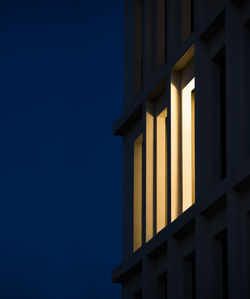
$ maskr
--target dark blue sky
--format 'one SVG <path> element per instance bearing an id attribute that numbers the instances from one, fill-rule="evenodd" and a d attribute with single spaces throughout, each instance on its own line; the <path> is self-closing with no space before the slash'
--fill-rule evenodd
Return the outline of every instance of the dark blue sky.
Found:
<path id="1" fill-rule="evenodd" d="M 123 1 L 111 0 L 19 1 L 7 0 L 0 3 L 0 197 L 0 298 L 94 298 L 119 298 L 120 288 L 111 284 L 111 269 L 120 262 L 121 248 L 122 146 L 122 138 L 112 136 L 113 123 L 122 111 L 123 87 Z"/>

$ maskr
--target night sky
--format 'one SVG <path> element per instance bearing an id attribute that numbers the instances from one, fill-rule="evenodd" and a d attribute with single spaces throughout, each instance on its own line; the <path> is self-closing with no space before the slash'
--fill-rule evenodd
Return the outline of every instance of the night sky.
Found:
<path id="1" fill-rule="evenodd" d="M 119 298 L 120 286 L 111 284 L 111 271 L 121 261 L 122 151 L 122 138 L 112 136 L 114 122 L 122 112 L 123 90 L 123 1 L 111 0 L 64 0 L 59 1 L 51 0 L 16 1 L 8 0 L 0 3 L 0 154 L 0 298 L 87 298 Z"/>

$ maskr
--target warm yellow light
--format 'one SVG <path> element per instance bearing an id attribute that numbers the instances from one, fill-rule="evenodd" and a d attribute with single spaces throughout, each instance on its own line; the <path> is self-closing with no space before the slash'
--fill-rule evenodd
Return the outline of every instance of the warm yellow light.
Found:
<path id="1" fill-rule="evenodd" d="M 154 180 L 153 182 L 154 176 L 154 117 L 150 112 L 146 112 L 146 242 L 150 240 L 153 237 L 154 231 L 153 229 L 154 225 Z"/>
<path id="2" fill-rule="evenodd" d="M 133 202 L 134 208 L 133 222 L 134 230 L 133 247 L 134 251 L 139 248 L 142 244 L 142 146 L 143 138 L 142 134 L 135 140 L 134 145 L 134 204 Z"/>
<path id="3" fill-rule="evenodd" d="M 195 101 L 194 97 L 195 81 L 195 77 L 183 88 L 180 87 L 182 78 L 178 73 L 172 71 L 171 84 L 171 221 L 175 220 L 178 216 L 192 205 L 195 201 L 195 114 Z"/>
<path id="4" fill-rule="evenodd" d="M 193 143 L 194 137 L 193 119 L 194 117 L 194 103 L 193 105 L 194 99 L 192 93 L 195 87 L 195 79 L 193 78 L 182 90 L 182 210 L 184 211 L 192 205 L 194 201 L 194 178 L 195 180 L 194 173 L 194 153 L 193 155 L 194 147 Z"/>
<path id="5" fill-rule="evenodd" d="M 157 125 L 156 132 L 157 132 L 156 137 L 156 183 L 156 212 L 157 216 L 156 223 L 156 227 L 157 233 L 166 226 L 167 222 L 167 130 L 166 123 L 167 111 L 167 107 L 157 116 L 156 121 L 156 127 Z"/>
<path id="6" fill-rule="evenodd" d="M 181 212 L 181 204 L 180 200 L 181 194 L 180 165 L 180 98 L 179 94 L 178 89 L 175 84 L 178 79 L 173 74 L 172 78 L 171 89 L 171 221 L 175 220 Z"/>

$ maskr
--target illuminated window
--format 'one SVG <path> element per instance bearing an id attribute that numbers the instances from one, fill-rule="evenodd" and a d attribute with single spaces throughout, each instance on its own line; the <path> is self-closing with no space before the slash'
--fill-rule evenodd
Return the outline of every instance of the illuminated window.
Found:
<path id="1" fill-rule="evenodd" d="M 184 59 L 179 61 L 172 71 L 171 84 L 171 221 L 175 220 L 179 215 L 195 203 L 195 91 L 195 79 L 192 75 L 194 72 L 194 66 L 193 59 L 187 63 L 183 60 L 188 58 L 189 52 L 184 57 Z M 192 56 L 192 48 L 190 52 Z"/>
<path id="2" fill-rule="evenodd" d="M 180 162 L 180 142 L 181 144 L 180 135 L 180 120 L 181 122 L 180 113 L 180 96 L 178 91 L 179 79 L 176 72 L 172 73 L 171 92 L 171 219 L 172 221 L 178 217 L 181 212 L 181 180 L 180 173 L 181 175 Z"/>
<path id="3" fill-rule="evenodd" d="M 158 232 L 166 226 L 167 222 L 167 107 L 156 117 L 156 232 Z"/>
<path id="4" fill-rule="evenodd" d="M 147 104 L 146 121 L 146 229 L 145 227 L 146 234 L 145 238 L 147 242 L 153 238 L 154 232 L 154 219 L 155 215 L 154 202 L 154 149 L 154 115 L 153 110 L 154 106 L 149 100 Z"/>
<path id="5" fill-rule="evenodd" d="M 142 148 L 143 136 L 142 134 L 135 140 L 134 145 L 134 194 L 133 215 L 133 226 L 134 230 L 133 247 L 134 251 L 141 247 L 142 243 Z"/>
<path id="6" fill-rule="evenodd" d="M 167 107 L 158 114 L 156 112 L 157 102 L 148 101 L 146 117 L 146 242 L 150 240 L 154 235 L 164 228 L 167 224 Z"/>
<path id="7" fill-rule="evenodd" d="M 192 205 L 195 201 L 195 150 L 194 145 L 195 147 L 194 118 L 194 97 L 195 79 L 193 78 L 182 90 L 182 112 L 181 110 L 182 118 L 182 131 L 181 129 L 182 135 L 182 211 L 184 211 Z"/>

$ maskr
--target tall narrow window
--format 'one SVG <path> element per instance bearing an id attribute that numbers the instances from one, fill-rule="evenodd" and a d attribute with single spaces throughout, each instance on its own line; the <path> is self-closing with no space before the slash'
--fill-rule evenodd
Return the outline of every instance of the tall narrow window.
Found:
<path id="1" fill-rule="evenodd" d="M 134 205 L 133 207 L 134 211 L 133 220 L 134 218 L 133 224 L 134 234 L 133 243 L 133 247 L 134 251 L 141 247 L 142 243 L 142 148 L 143 136 L 142 134 L 135 140 L 134 145 Z"/>
<path id="2" fill-rule="evenodd" d="M 180 115 L 180 98 L 181 100 L 180 93 L 180 79 L 179 72 L 172 71 L 171 80 L 171 221 L 175 220 L 179 216 L 181 212 L 182 207 L 181 202 L 182 201 L 181 196 L 181 189 L 182 191 L 181 182 L 181 162 L 180 164 L 181 156 L 181 150 L 180 143 L 181 145 L 180 134 L 180 124 L 181 120 Z"/>
<path id="3" fill-rule="evenodd" d="M 135 89 L 136 93 L 140 92 L 142 88 L 143 82 L 143 0 L 136 0 L 135 3 Z"/>
<path id="4" fill-rule="evenodd" d="M 171 74 L 171 217 L 171 221 L 175 220 L 179 215 L 195 203 L 195 89 L 194 66 L 194 49 L 192 46 L 187 53 L 181 58 L 173 68 Z"/>
<path id="5" fill-rule="evenodd" d="M 195 124 L 194 115 L 194 97 L 195 79 L 193 78 L 182 90 L 182 188 L 182 210 L 184 211 L 192 205 L 195 201 L 195 160 L 195 141 L 194 122 Z"/>
<path id="6" fill-rule="evenodd" d="M 156 222 L 156 232 L 158 232 L 166 226 L 167 222 L 167 107 L 156 117 L 156 175 L 156 213 L 157 217 Z"/>
<path id="7" fill-rule="evenodd" d="M 167 224 L 167 108 L 162 109 L 162 100 L 165 98 L 157 99 L 148 99 L 147 103 L 146 122 L 146 136 L 145 140 L 146 144 L 146 187 L 145 185 L 146 193 L 146 234 L 145 238 L 147 243 L 157 233 L 163 229 Z"/>
<path id="8" fill-rule="evenodd" d="M 154 190 L 155 186 L 154 181 L 154 155 L 155 157 L 154 148 L 154 142 L 155 138 L 154 129 L 154 106 L 152 102 L 148 100 L 147 104 L 146 121 L 146 136 L 145 140 L 146 144 L 146 187 L 145 185 L 146 191 L 146 229 L 145 227 L 146 233 L 146 237 L 145 235 L 146 242 L 153 238 L 154 234 L 154 222 L 155 218 L 154 199 Z"/>

